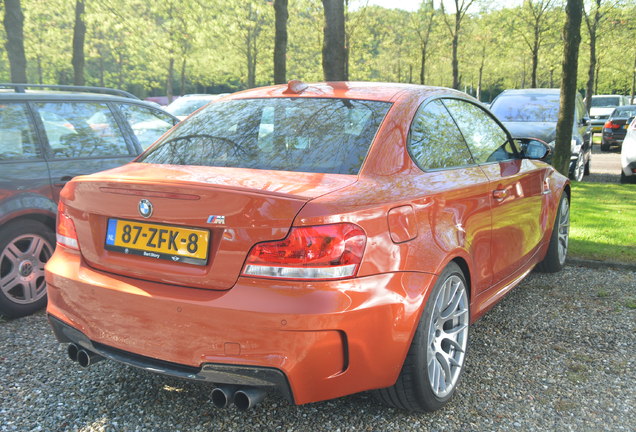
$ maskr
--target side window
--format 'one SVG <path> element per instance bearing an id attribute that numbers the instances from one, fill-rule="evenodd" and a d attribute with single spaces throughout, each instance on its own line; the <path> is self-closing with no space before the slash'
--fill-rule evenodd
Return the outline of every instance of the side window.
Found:
<path id="1" fill-rule="evenodd" d="M 130 154 L 124 138 L 107 104 L 90 102 L 48 102 L 37 104 L 38 112 L 44 126 L 50 149 L 51 156 L 56 159 L 128 156 Z"/>
<path id="2" fill-rule="evenodd" d="M 130 104 L 120 104 L 119 107 L 127 122 L 129 123 L 143 150 L 147 148 L 153 143 L 175 124 L 173 118 L 168 114 L 162 111 L 138 105 Z"/>
<path id="3" fill-rule="evenodd" d="M 25 103 L 4 103 L 0 105 L 0 161 L 13 160 L 25 160 L 36 159 L 40 157 L 39 151 L 32 122 L 30 120 L 27 107 Z"/>
<path id="4" fill-rule="evenodd" d="M 411 128 L 408 141 L 408 148 L 411 156 L 422 170 L 432 169 L 447 168 L 470 165 L 474 163 L 465 141 L 447 109 L 438 99 L 419 108 L 414 118 Z"/>
<path id="5" fill-rule="evenodd" d="M 474 159 L 478 163 L 493 162 L 503 160 L 512 159 L 517 157 L 516 149 L 511 146 L 515 145 L 509 141 L 506 133 L 488 113 L 476 105 L 469 102 L 457 99 L 444 99 L 444 103 L 455 120 L 463 135 L 466 141 Z"/>

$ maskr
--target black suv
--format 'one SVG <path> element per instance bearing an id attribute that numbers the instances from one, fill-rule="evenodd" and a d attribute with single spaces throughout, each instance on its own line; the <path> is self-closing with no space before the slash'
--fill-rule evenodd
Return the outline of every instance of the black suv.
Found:
<path id="1" fill-rule="evenodd" d="M 44 265 L 55 248 L 55 221 L 59 194 L 65 183 L 75 176 L 92 173 L 127 163 L 179 121 L 152 103 L 144 102 L 124 91 L 93 87 L 0 84 L 0 314 L 9 317 L 25 316 L 41 308 L 46 304 L 46 286 L 44 278 Z"/>

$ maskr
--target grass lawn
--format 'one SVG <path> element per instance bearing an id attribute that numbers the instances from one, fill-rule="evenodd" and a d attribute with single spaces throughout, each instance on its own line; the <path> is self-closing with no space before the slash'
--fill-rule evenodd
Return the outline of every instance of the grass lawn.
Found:
<path id="1" fill-rule="evenodd" d="M 572 183 L 570 246 L 569 255 L 575 257 L 581 258 L 622 262 L 636 264 L 636 185 L 630 184 L 588 183 Z"/>

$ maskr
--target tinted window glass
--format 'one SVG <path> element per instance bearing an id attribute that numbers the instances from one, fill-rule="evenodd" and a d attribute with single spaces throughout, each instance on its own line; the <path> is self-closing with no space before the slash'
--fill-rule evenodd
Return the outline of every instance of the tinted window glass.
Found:
<path id="1" fill-rule="evenodd" d="M 490 108 L 493 113 L 503 122 L 557 122 L 559 107 L 559 94 L 536 94 L 517 95 L 502 95 L 496 98 Z"/>
<path id="2" fill-rule="evenodd" d="M 57 103 L 37 103 L 39 114 L 42 120 L 53 158 L 73 158 L 123 156 L 129 154 L 129 150 L 118 126 L 108 106 L 103 103 L 77 103 L 73 102 Z"/>
<path id="3" fill-rule="evenodd" d="M 592 102 L 591 107 L 611 107 L 618 106 L 621 101 L 621 96 L 592 96 Z"/>
<path id="4" fill-rule="evenodd" d="M 612 113 L 612 117 L 615 118 L 627 118 L 631 117 L 636 116 L 636 106 L 629 105 L 631 106 L 626 106 L 618 108 Z"/>
<path id="5" fill-rule="evenodd" d="M 391 104 L 384 102 L 337 99 L 299 98 L 268 98 L 262 99 L 236 100 L 211 104 L 195 116 L 183 122 L 163 139 L 140 160 L 144 162 L 186 165 L 198 165 L 266 169 L 287 171 L 356 174 L 359 170 L 374 136 Z"/>
<path id="6" fill-rule="evenodd" d="M 0 105 L 0 161 L 7 160 L 16 160 L 35 159 L 39 157 L 37 143 L 26 105 L 22 103 L 4 103 Z"/>
<path id="7" fill-rule="evenodd" d="M 434 101 L 419 108 L 414 118 L 411 128 L 408 144 L 409 151 L 419 167 L 424 170 L 429 169 L 446 168 L 469 165 L 473 163 L 472 157 L 460 132 L 445 106 L 439 101 Z"/>
<path id="8" fill-rule="evenodd" d="M 123 114 L 130 125 L 142 148 L 145 150 L 170 128 L 174 125 L 174 119 L 167 114 L 159 110 L 132 104 L 121 104 L 120 109 Z"/>
<path id="9" fill-rule="evenodd" d="M 504 130 L 483 109 L 476 105 L 465 101 L 454 99 L 445 99 L 444 102 L 460 129 L 466 141 L 474 159 L 478 163 L 490 162 L 515 158 L 516 154 Z"/>

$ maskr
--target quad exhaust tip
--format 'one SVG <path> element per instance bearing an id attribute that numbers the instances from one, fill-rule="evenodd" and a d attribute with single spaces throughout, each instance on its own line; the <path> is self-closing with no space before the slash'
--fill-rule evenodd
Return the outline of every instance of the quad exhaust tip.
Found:
<path id="1" fill-rule="evenodd" d="M 213 389 L 211 396 L 213 404 L 218 408 L 226 408 L 234 404 L 236 408 L 242 411 L 252 408 L 264 400 L 266 395 L 266 391 L 260 388 L 252 387 L 240 388 L 236 386 L 220 386 Z"/>

